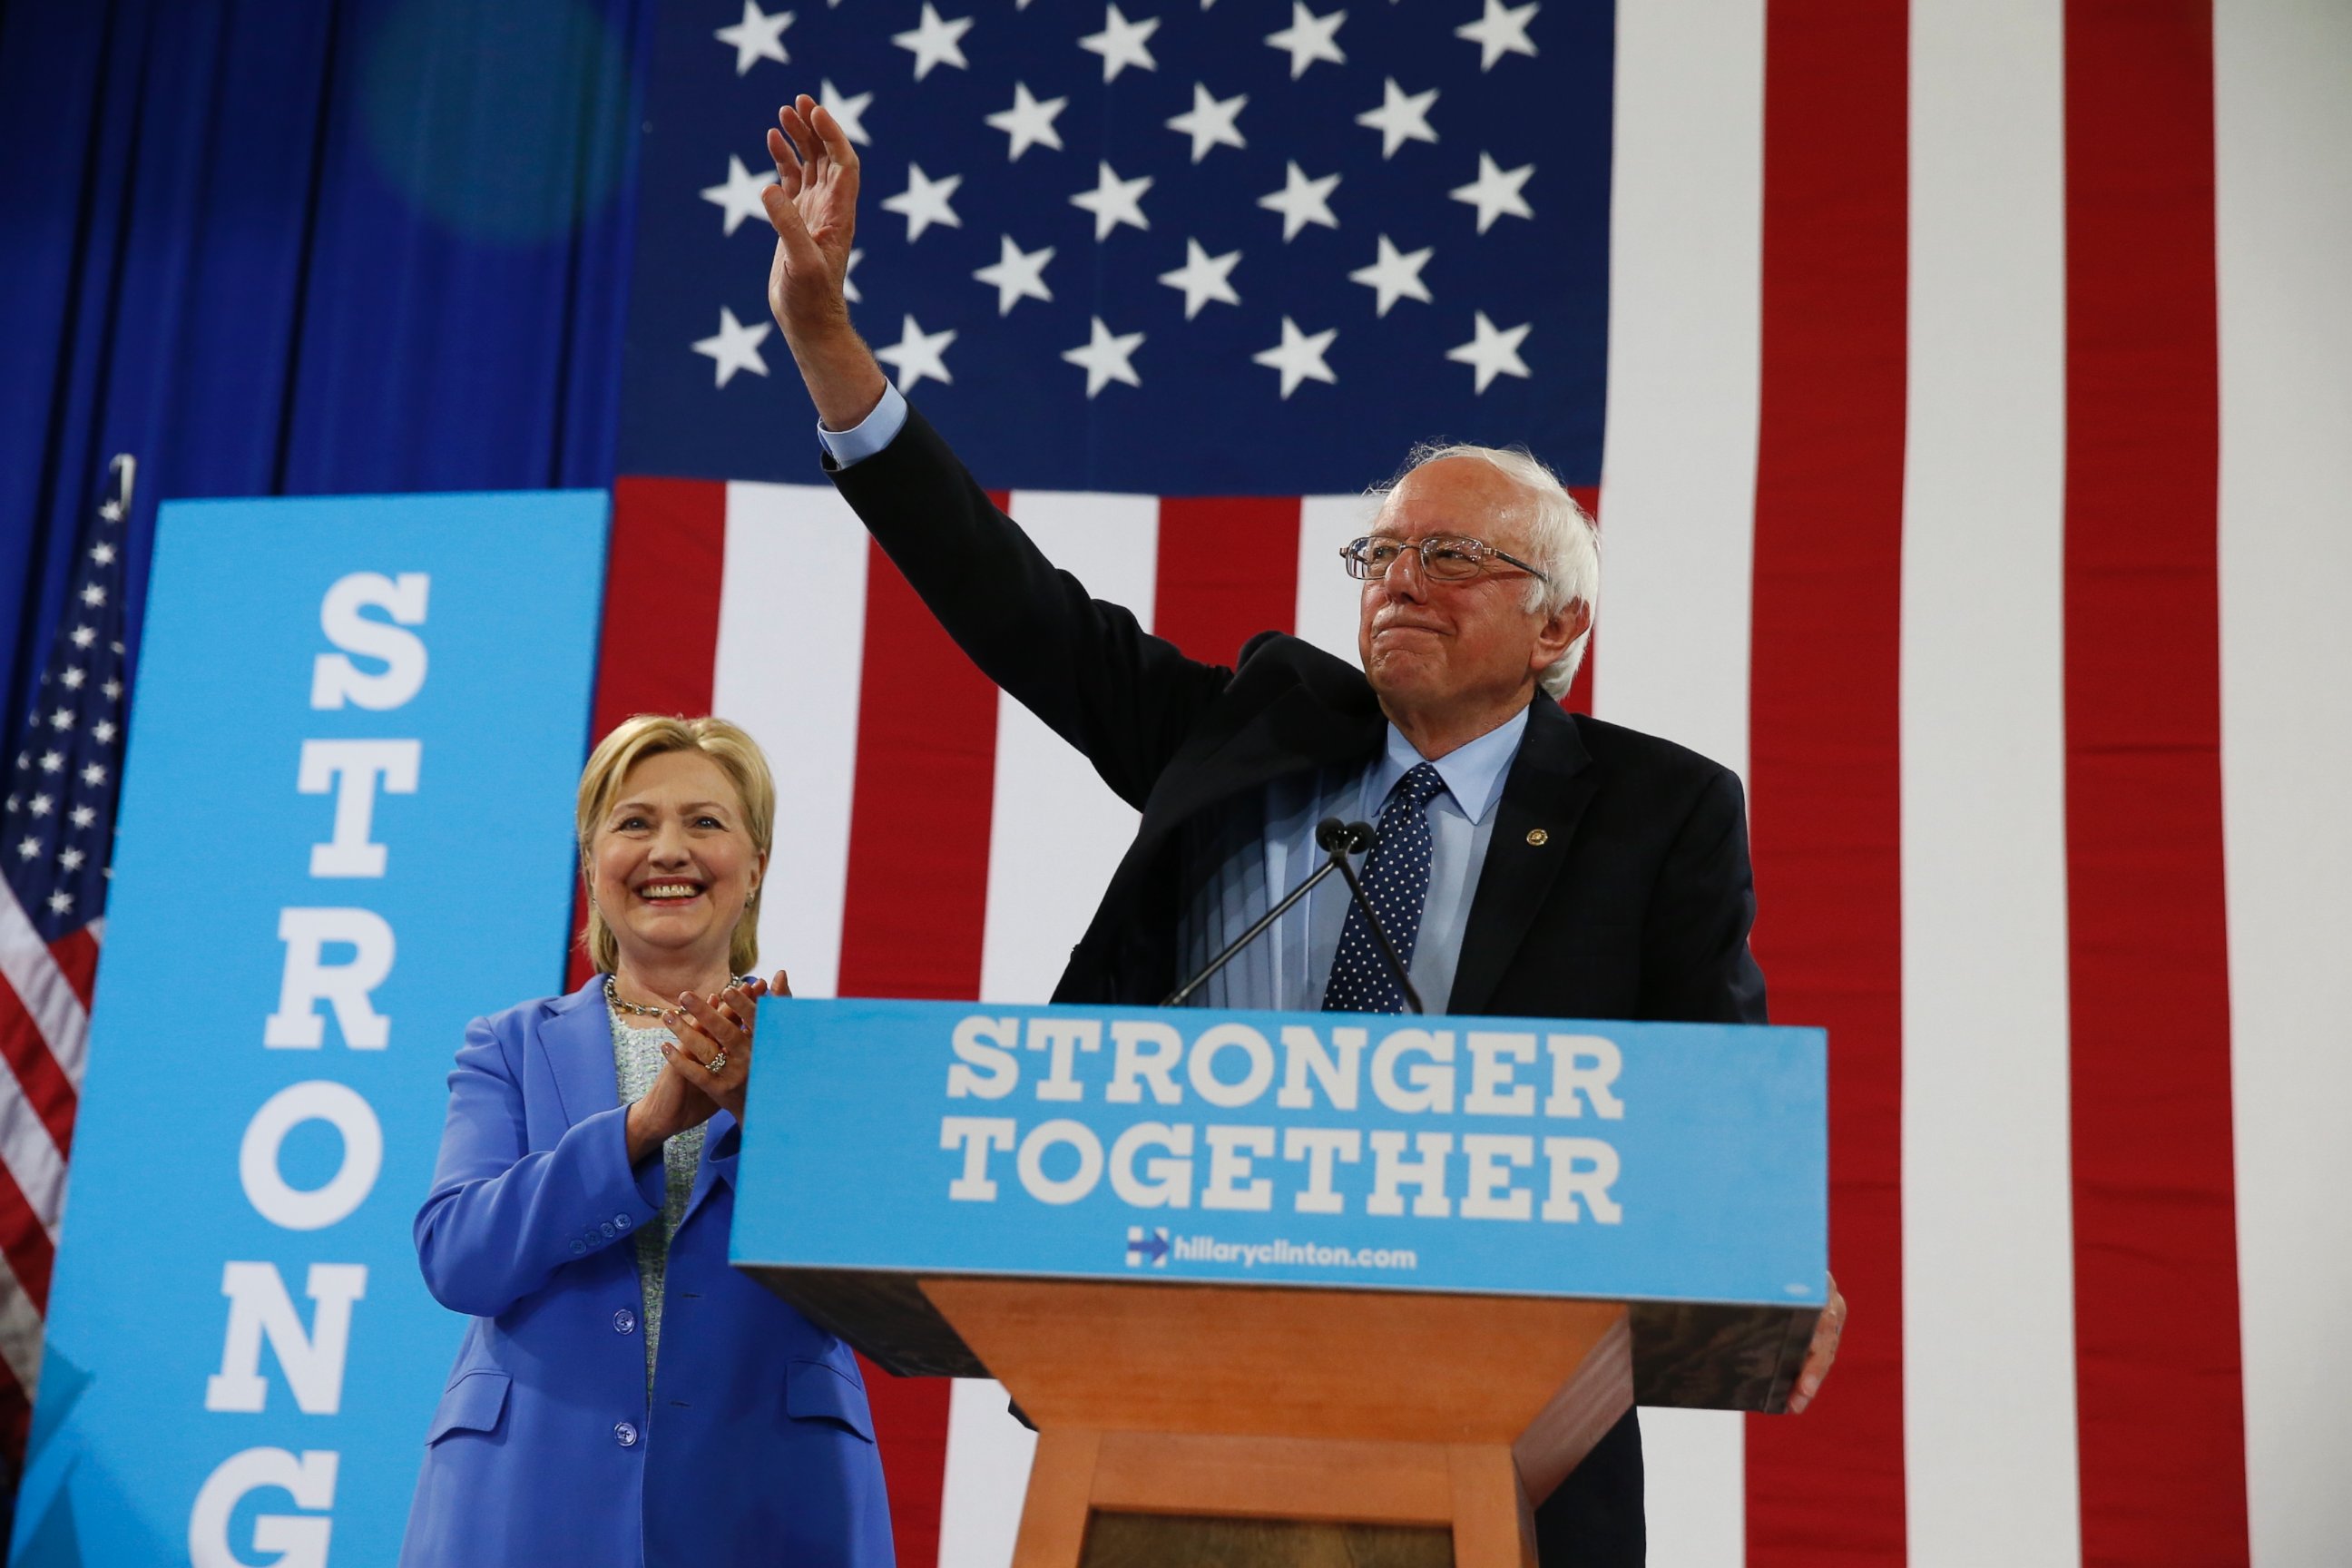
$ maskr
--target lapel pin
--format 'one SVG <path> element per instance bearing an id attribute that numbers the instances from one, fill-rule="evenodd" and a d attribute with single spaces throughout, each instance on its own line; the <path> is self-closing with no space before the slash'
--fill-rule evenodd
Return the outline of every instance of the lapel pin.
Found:
<path id="1" fill-rule="evenodd" d="M 1549 841 L 1549 833 L 1545 828 L 1538 827 L 1528 830 L 1525 840 L 1529 846 L 1541 847 Z"/>

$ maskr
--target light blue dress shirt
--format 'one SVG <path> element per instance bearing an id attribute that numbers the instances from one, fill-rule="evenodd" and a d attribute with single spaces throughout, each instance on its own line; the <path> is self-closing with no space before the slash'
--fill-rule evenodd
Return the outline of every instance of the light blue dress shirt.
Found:
<path id="1" fill-rule="evenodd" d="M 1183 978 L 1188 979 L 1326 858 L 1315 841 L 1315 826 L 1327 816 L 1375 822 L 1395 784 L 1423 758 L 1391 723 L 1383 753 L 1369 764 L 1292 775 L 1268 785 L 1257 822 L 1244 813 L 1227 815 L 1220 841 L 1186 844 L 1184 860 L 1220 868 L 1181 920 L 1177 946 Z M 1426 808 L 1433 835 L 1431 881 L 1409 973 L 1428 1011 L 1442 1012 L 1449 1000 L 1477 876 L 1485 861 L 1502 785 L 1525 734 L 1528 714 L 1524 708 L 1504 724 L 1433 763 L 1447 786 Z M 1192 1004 L 1208 1007 L 1318 1010 L 1350 901 L 1345 880 L 1334 874 L 1192 994 Z M 887 447 L 903 427 L 909 405 L 898 389 L 887 382 L 883 397 L 864 420 L 845 433 L 818 426 L 819 440 L 844 468 Z"/>
<path id="2" fill-rule="evenodd" d="M 838 467 L 845 468 L 877 454 L 888 446 L 904 426 L 909 407 L 902 393 L 886 379 L 884 395 L 874 409 L 859 424 L 845 433 L 827 430 L 820 421 L 817 429 L 819 439 Z"/>
<path id="3" fill-rule="evenodd" d="M 1190 977 L 1325 860 L 1314 830 L 1323 817 L 1373 821 L 1403 774 L 1424 760 L 1395 726 L 1388 726 L 1383 753 L 1368 764 L 1304 773 L 1276 781 L 1265 789 L 1261 822 L 1252 823 L 1246 812 L 1227 816 L 1223 842 L 1188 844 L 1183 858 L 1197 864 L 1201 856 L 1220 868 L 1180 921 L 1178 950 L 1183 978 Z M 1428 1011 L 1444 1011 L 1450 997 L 1477 878 L 1486 858 L 1503 784 L 1526 731 L 1528 712 L 1524 709 L 1497 728 L 1433 762 L 1446 787 L 1426 808 L 1433 839 L 1431 880 L 1409 973 Z M 1334 874 L 1192 994 L 1193 1005 L 1227 1008 L 1319 1009 L 1350 900 L 1345 881 Z"/>

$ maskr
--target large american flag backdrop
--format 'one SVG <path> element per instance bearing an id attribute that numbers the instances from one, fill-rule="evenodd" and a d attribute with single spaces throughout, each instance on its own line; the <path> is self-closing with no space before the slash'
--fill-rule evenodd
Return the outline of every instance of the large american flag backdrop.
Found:
<path id="1" fill-rule="evenodd" d="M 1832 1044 L 1833 1264 L 1854 1312 L 1834 1381 L 1802 1419 L 1645 1415 L 1656 1563 L 2296 1563 L 2340 1559 L 2352 1535 L 2352 1382 L 2338 1331 L 2352 1285 L 2336 1192 L 2352 1181 L 2340 987 L 2347 844 L 2346 568 L 2345 203 L 2288 170 L 2336 169 L 2352 138 L 2326 7 L 2155 0 L 679 0 L 664 7 L 646 108 L 641 231 L 597 722 L 641 710 L 720 711 L 751 726 L 775 760 L 783 803 L 762 946 L 803 994 L 1044 999 L 1132 826 L 1084 764 L 963 661 L 817 475 L 809 407 L 765 311 L 761 134 L 788 93 L 822 92 L 866 156 L 856 309 L 888 367 L 1053 557 L 1197 657 L 1222 660 L 1269 626 L 1352 655 L 1352 591 L 1333 552 L 1367 515 L 1358 493 L 1423 436 L 1527 442 L 1597 504 L 1609 563 L 1591 676 L 1570 701 L 1710 752 L 1748 781 L 1761 915 L 1754 937 L 1780 1020 L 1827 1026 Z M 873 1379 L 903 1561 L 978 1567 L 1007 1560 L 1028 1452 L 993 1386 Z"/>

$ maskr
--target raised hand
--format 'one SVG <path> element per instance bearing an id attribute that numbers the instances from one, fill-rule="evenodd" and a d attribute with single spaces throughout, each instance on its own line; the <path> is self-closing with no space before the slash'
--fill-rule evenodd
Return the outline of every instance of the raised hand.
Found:
<path id="1" fill-rule="evenodd" d="M 788 342 L 800 342 L 848 326 L 844 286 L 855 229 L 861 166 L 855 148 L 835 118 L 805 93 L 778 110 L 778 127 L 768 131 L 766 140 L 780 182 L 763 192 L 763 203 L 778 237 L 769 289 L 771 308 Z"/>
<path id="2" fill-rule="evenodd" d="M 777 237 L 769 285 L 770 305 L 826 429 L 848 431 L 873 411 L 887 387 L 879 366 L 850 324 L 845 286 L 855 230 L 860 165 L 856 153 L 836 119 L 805 93 L 778 112 L 778 126 L 767 132 L 768 148 L 780 180 L 763 192 L 762 201 Z"/>

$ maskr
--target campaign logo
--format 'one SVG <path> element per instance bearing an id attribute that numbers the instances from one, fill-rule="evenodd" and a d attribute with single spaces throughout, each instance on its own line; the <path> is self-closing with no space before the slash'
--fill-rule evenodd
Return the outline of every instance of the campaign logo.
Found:
<path id="1" fill-rule="evenodd" d="M 1147 1258 L 1155 1268 L 1165 1268 L 1171 1250 L 1170 1233 L 1166 1227 L 1152 1227 L 1148 1234 L 1144 1226 L 1131 1226 L 1127 1230 L 1127 1267 L 1141 1268 Z"/>

